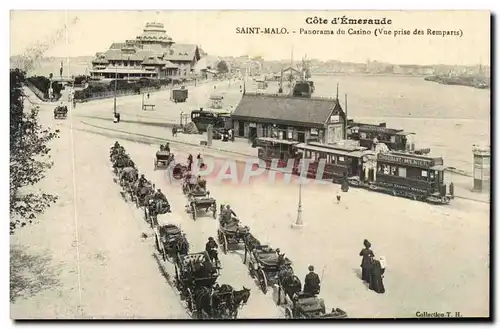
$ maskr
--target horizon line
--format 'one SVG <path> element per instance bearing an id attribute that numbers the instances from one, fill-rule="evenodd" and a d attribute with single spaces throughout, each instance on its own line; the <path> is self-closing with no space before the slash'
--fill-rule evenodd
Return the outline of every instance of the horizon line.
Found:
<path id="1" fill-rule="evenodd" d="M 383 64 L 394 65 L 405 65 L 428 66 L 485 66 L 490 67 L 492 63 L 482 64 L 484 63 L 467 64 L 445 63 L 422 64 L 408 63 L 393 63 L 375 59 L 370 61 L 371 63 L 375 62 Z M 346 60 L 336 59 L 328 59 L 308 58 L 307 61 L 318 61 L 324 63 L 330 61 L 336 61 L 341 63 L 358 64 L 366 64 L 366 62 L 359 62 Z M 236 55 L 212 55 L 208 54 L 209 57 L 226 58 L 232 58 L 247 57 L 251 60 L 255 60 L 256 57 L 252 57 L 246 54 Z M 42 56 L 41 59 L 60 58 L 68 59 L 72 58 L 87 57 L 95 57 L 95 53 L 94 55 L 88 55 L 66 56 Z M 290 58 L 273 59 L 269 59 L 261 58 L 265 62 L 273 62 L 288 61 L 288 66 L 290 63 Z M 14 57 L 24 57 L 24 54 L 16 54 L 8 56 L 10 60 Z M 295 60 L 294 63 L 298 63 L 302 62 L 302 60 Z"/>

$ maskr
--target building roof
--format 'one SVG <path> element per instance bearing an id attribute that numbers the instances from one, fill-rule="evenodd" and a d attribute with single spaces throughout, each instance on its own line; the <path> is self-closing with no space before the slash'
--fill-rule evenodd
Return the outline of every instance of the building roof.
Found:
<path id="1" fill-rule="evenodd" d="M 114 73 L 125 74 L 155 74 L 155 71 L 151 71 L 140 69 L 121 67 L 117 69 L 115 68 L 110 67 L 100 70 L 90 70 L 90 72 L 101 73 L 109 73 L 116 74 Z"/>
<path id="2" fill-rule="evenodd" d="M 338 114 L 341 108 L 336 99 L 326 98 L 305 98 L 267 94 L 253 94 L 245 93 L 231 116 L 236 119 L 245 119 L 255 121 L 272 121 L 286 123 L 291 123 L 321 127 L 328 121 L 331 115 Z"/>
<path id="3" fill-rule="evenodd" d="M 190 44 L 174 44 L 169 50 L 165 51 L 165 59 L 171 61 L 192 61 L 196 54 L 197 46 L 198 45 Z"/>
<path id="4" fill-rule="evenodd" d="M 146 64 L 159 64 L 163 63 L 168 68 L 177 68 L 176 62 L 191 62 L 193 59 L 200 60 L 200 50 L 196 44 L 175 44 L 167 34 L 162 23 L 149 22 L 144 29 L 142 34 L 134 40 L 128 40 L 125 42 L 118 42 L 112 43 L 108 50 L 104 53 L 100 53 L 105 60 L 110 61 L 132 60 L 135 61 L 146 61 Z M 147 47 L 143 46 L 147 42 Z M 96 54 L 96 58 L 101 56 Z M 170 47 L 165 48 L 166 45 Z"/>

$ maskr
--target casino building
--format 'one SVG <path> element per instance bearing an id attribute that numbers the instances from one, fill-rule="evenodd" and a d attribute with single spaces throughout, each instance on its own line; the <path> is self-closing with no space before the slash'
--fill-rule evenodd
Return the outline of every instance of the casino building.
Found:
<path id="1" fill-rule="evenodd" d="M 116 77 L 126 79 L 138 79 L 144 77 L 161 79 L 172 78 L 181 79 L 190 77 L 194 67 L 203 55 L 203 51 L 196 45 L 192 44 L 179 44 L 174 42 L 171 37 L 167 35 L 162 23 L 151 22 L 147 23 L 141 35 L 137 36 L 135 40 L 127 40 L 124 42 L 111 44 L 110 48 L 104 52 L 98 52 L 92 62 L 92 68 L 89 73 L 93 79 L 113 79 Z"/>

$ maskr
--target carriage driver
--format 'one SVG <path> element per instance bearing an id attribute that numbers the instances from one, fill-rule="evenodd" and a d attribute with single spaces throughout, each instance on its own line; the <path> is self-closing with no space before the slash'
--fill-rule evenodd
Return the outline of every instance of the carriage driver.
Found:
<path id="1" fill-rule="evenodd" d="M 162 192 L 161 189 L 157 189 L 156 193 L 154 194 L 153 199 L 156 201 L 162 201 L 164 206 L 167 210 L 168 213 L 170 210 L 170 206 L 168 201 L 166 197 Z"/>
<path id="2" fill-rule="evenodd" d="M 229 203 L 224 210 L 223 208 L 221 221 L 222 226 L 224 226 L 228 224 L 233 220 L 233 215 L 235 219 L 237 216 L 235 212 L 231 209 Z"/>
<path id="3" fill-rule="evenodd" d="M 138 181 L 138 188 L 140 189 L 147 183 L 147 179 L 146 181 L 144 174 L 141 174 L 141 175 Z"/>
<path id="4" fill-rule="evenodd" d="M 206 245 L 205 249 L 209 256 L 211 261 L 219 261 L 218 258 L 217 252 L 218 246 L 213 237 L 209 237 L 208 241 L 206 244 Z"/>
<path id="5" fill-rule="evenodd" d="M 170 153 L 170 149 L 169 142 L 167 142 L 164 147 L 164 149 L 165 151 Z"/>
<path id="6" fill-rule="evenodd" d="M 319 294 L 320 288 L 320 279 L 318 275 L 314 272 L 314 266 L 310 265 L 308 269 L 309 271 L 305 278 L 304 283 L 303 293 L 306 295 L 313 296 Z"/>

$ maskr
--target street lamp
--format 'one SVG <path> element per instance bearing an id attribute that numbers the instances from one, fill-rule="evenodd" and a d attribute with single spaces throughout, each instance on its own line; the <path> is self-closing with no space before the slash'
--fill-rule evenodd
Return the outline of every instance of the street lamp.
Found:
<path id="1" fill-rule="evenodd" d="M 298 200 L 297 217 L 296 221 L 293 225 L 292 223 L 292 228 L 299 228 L 303 227 L 302 212 L 302 176 L 306 166 L 305 165 L 305 148 L 303 151 L 302 158 L 302 162 L 299 179 L 299 196 Z"/>

